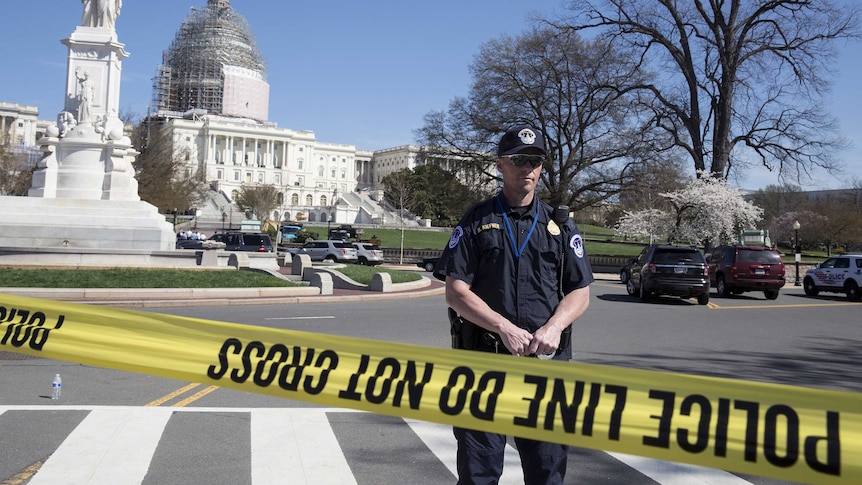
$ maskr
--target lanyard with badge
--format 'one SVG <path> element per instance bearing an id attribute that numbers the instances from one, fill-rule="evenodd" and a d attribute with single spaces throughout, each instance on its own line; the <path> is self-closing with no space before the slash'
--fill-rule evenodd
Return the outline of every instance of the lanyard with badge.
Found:
<path id="1" fill-rule="evenodd" d="M 497 197 L 497 202 L 502 214 L 504 222 L 513 250 L 514 255 L 516 260 L 519 260 L 520 256 L 523 252 L 533 233 L 537 224 L 538 219 L 537 215 L 534 215 L 531 227 L 525 239 L 520 247 L 518 248 L 511 225 L 507 216 L 506 211 L 501 201 L 499 193 Z"/>

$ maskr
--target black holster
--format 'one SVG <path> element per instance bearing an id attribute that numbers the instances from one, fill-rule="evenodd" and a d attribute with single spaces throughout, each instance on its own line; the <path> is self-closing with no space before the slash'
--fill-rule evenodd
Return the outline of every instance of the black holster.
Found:
<path id="1" fill-rule="evenodd" d="M 450 306 L 447 311 L 450 324 L 450 329 L 452 341 L 452 348 L 457 349 L 476 350 L 479 333 L 479 327 L 464 319 L 453 309 Z"/>

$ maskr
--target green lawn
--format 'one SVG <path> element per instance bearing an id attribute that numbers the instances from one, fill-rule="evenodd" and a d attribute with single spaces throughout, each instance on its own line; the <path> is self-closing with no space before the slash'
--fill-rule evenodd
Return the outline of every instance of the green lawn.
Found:
<path id="1" fill-rule="evenodd" d="M 299 286 L 298 284 L 260 273 L 246 271 L 224 270 L 139 269 L 135 268 L 91 269 L 48 269 L 0 268 L 0 287 L 86 288 L 210 288 L 253 287 L 284 287 Z"/>

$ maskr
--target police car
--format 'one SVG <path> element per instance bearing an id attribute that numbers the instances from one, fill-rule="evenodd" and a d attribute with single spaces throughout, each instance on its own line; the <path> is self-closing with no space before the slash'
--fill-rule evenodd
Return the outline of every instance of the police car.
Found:
<path id="1" fill-rule="evenodd" d="M 850 301 L 860 301 L 862 294 L 859 289 L 862 285 L 862 255 L 846 255 L 834 256 L 806 271 L 803 282 L 803 288 L 806 295 L 815 297 L 820 291 L 827 292 L 845 293 Z"/>

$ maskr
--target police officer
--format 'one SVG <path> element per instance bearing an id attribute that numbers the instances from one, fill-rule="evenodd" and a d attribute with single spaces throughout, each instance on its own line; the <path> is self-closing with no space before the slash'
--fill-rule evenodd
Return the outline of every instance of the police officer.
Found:
<path id="1" fill-rule="evenodd" d="M 502 177 L 502 189 L 498 195 L 470 208 L 455 228 L 435 270 L 435 276 L 446 280 L 446 303 L 460 316 L 455 341 L 461 348 L 526 357 L 532 356 L 568 361 L 571 356 L 570 327 L 587 309 L 589 302 L 589 286 L 593 280 L 592 270 L 584 250 L 582 237 L 566 212 L 555 221 L 553 208 L 537 199 L 535 191 L 547 155 L 543 133 L 528 126 L 516 126 L 503 134 L 498 146 L 496 167 Z M 506 436 L 455 427 L 454 434 L 458 443 L 457 466 L 460 484 L 496 484 L 502 473 Z M 565 477 L 568 446 L 515 438 L 522 463 L 525 484 L 562 484 Z"/>

